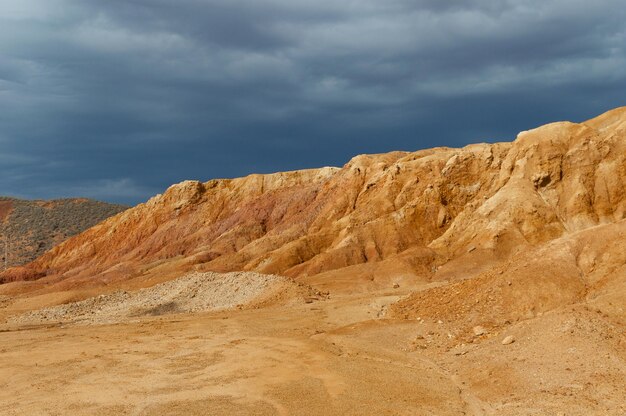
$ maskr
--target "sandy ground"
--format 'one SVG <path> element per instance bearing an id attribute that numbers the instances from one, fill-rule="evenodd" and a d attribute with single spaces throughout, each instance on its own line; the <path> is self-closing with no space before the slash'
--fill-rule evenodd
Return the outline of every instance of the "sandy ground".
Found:
<path id="1" fill-rule="evenodd" d="M 337 295 L 307 303 L 310 299 L 256 309 L 148 316 L 117 324 L 97 325 L 70 324 L 6 325 L 0 334 L 0 415 L 19 415 L 393 415 L 626 415 L 626 346 L 621 328 L 586 304 L 573 305 L 470 337 L 460 337 L 452 324 L 432 319 L 385 319 L 386 307 L 409 293 L 409 288 L 399 287 L 368 294 Z M 503 346 L 502 339 L 512 336 L 515 341 Z"/>

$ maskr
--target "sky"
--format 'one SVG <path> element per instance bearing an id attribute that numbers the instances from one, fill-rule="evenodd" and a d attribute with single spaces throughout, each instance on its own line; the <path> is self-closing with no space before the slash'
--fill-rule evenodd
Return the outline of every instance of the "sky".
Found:
<path id="1" fill-rule="evenodd" d="M 0 0 L 0 195 L 42 199 L 79 196 L 126 204 L 140 203 L 183 179 L 203 180 L 324 166 L 341 166 L 357 154 L 513 140 L 517 133 L 556 120 L 582 121 L 626 103 L 626 8 L 623 0 L 469 0 L 465 1 L 409 0 Z"/>

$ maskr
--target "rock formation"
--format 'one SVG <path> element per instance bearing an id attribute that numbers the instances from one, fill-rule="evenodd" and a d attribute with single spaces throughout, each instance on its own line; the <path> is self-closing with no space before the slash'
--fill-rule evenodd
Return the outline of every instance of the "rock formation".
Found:
<path id="1" fill-rule="evenodd" d="M 558 122 L 520 133 L 513 143 L 477 144 L 458 149 L 443 148 L 355 157 L 342 168 L 328 168 L 250 176 L 233 180 L 188 181 L 175 185 L 141 205 L 121 213 L 59 245 L 25 267 L 8 270 L 0 277 L 5 281 L 39 279 L 51 286 L 100 285 L 128 279 L 163 280 L 191 271 L 251 271 L 281 274 L 319 282 L 329 281 L 346 274 L 362 285 L 376 285 L 376 278 L 431 280 L 435 271 L 442 277 L 450 264 L 476 271 L 526 253 L 541 245 L 600 225 L 617 224 L 626 218 L 626 108 L 619 108 L 583 123 Z"/>

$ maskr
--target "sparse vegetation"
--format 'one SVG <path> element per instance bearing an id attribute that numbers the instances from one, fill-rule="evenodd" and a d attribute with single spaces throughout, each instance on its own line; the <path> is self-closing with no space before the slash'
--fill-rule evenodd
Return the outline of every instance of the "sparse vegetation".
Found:
<path id="1" fill-rule="evenodd" d="M 7 197 L 0 197 L 0 239 L 2 246 L 0 252 L 2 268 L 27 264 L 54 246 L 112 216 L 123 211 L 129 207 L 85 199 L 63 199 L 48 201 L 35 201 L 23 200 Z M 8 245 L 6 257 L 4 243 L 5 237 Z"/>

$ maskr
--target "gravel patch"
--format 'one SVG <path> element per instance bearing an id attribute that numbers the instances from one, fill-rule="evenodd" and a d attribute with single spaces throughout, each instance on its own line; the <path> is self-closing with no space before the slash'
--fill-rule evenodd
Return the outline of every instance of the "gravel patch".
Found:
<path id="1" fill-rule="evenodd" d="M 134 292 L 119 291 L 90 298 L 80 301 L 28 312 L 21 315 L 9 317 L 6 322 L 20 325 L 53 322 L 95 324 L 116 323 L 130 318 L 146 316 L 155 316 L 174 313 L 192 313 L 224 310 L 247 305 L 277 296 L 282 292 L 301 292 L 306 297 L 308 290 L 287 277 L 249 272 L 217 273 L 210 272 L 202 273 L 195 272 L 176 279 Z"/>

